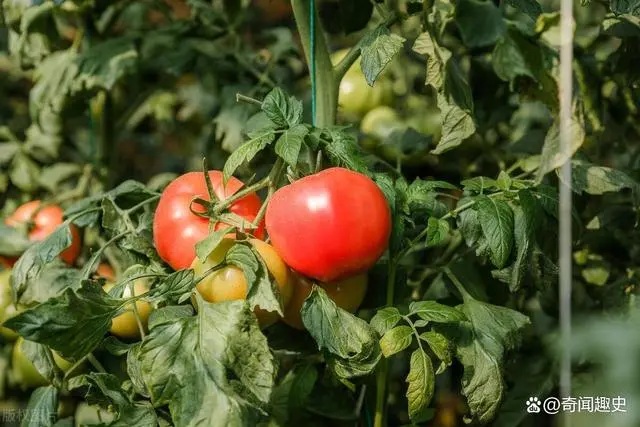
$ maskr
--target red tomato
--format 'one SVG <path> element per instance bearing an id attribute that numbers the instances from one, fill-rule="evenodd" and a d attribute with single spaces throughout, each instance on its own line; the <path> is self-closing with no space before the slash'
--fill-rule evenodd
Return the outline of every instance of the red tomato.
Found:
<path id="1" fill-rule="evenodd" d="M 314 175 L 305 177 L 275 192 L 266 210 L 266 228 L 275 249 L 291 268 L 304 275 L 325 282 L 330 282 L 364 272 L 373 266 L 386 249 L 391 229 L 390 209 L 382 192 L 374 182 L 365 175 L 342 168 L 330 168 Z"/>
<path id="2" fill-rule="evenodd" d="M 190 204 L 195 196 L 209 201 L 205 179 L 201 172 L 191 172 L 178 177 L 167 186 L 162 194 L 155 213 L 154 222 L 154 240 L 157 251 L 161 258 L 176 270 L 190 267 L 196 256 L 195 251 L 195 245 L 209 234 L 209 220 L 193 214 L 190 209 Z M 261 201 L 257 194 L 252 193 L 234 202 L 227 210 L 244 218 L 250 223 L 255 219 L 261 206 Z M 215 170 L 208 172 L 214 192 L 219 199 L 223 200 L 239 191 L 244 184 L 232 176 L 227 182 L 226 187 L 223 186 L 223 173 Z M 264 221 L 259 226 L 253 233 L 257 238 L 264 238 Z M 225 223 L 217 222 L 214 228 L 218 229 L 228 227 Z"/>
<path id="3" fill-rule="evenodd" d="M 27 222 L 32 219 L 34 225 L 29 234 L 29 239 L 35 241 L 39 241 L 44 239 L 54 231 L 63 221 L 63 211 L 58 205 L 50 205 L 43 208 L 32 218 L 34 212 L 40 204 L 40 200 L 35 200 L 21 205 L 14 213 L 5 219 L 5 223 L 10 226 L 14 227 Z M 69 264 L 73 264 L 80 254 L 80 236 L 77 227 L 71 224 L 72 241 L 71 246 L 62 252 L 60 256 L 63 260 Z M 4 259 L 11 266 L 16 263 L 16 259 Z"/>

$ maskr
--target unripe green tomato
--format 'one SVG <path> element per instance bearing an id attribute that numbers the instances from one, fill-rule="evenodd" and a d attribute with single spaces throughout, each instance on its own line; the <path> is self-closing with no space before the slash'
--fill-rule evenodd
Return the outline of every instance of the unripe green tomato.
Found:
<path id="1" fill-rule="evenodd" d="M 15 343 L 13 348 L 11 365 L 12 375 L 15 382 L 19 384 L 23 388 L 34 388 L 50 384 L 38 371 L 23 351 L 21 346 L 24 340 L 21 336 Z M 64 372 L 70 369 L 73 363 L 66 360 L 53 351 L 53 357 L 57 366 Z"/>
<path id="2" fill-rule="evenodd" d="M 11 269 L 0 271 L 0 324 L 1 324 L 10 318 L 14 316 L 19 312 L 13 303 L 12 299 L 10 282 L 11 274 Z M 0 334 L 6 341 L 14 341 L 18 336 L 14 331 L 0 325 Z"/>
<path id="3" fill-rule="evenodd" d="M 360 60 L 357 60 L 346 73 L 340 83 L 339 88 L 339 95 L 338 99 L 339 111 L 347 115 L 352 116 L 361 117 L 374 108 L 383 105 L 387 105 L 391 103 L 393 99 L 393 86 L 388 76 L 382 74 L 376 81 L 373 87 L 369 86 L 361 69 L 360 64 Z M 334 65 L 341 61 L 348 51 L 347 49 L 336 52 L 332 56 L 332 61 Z"/>

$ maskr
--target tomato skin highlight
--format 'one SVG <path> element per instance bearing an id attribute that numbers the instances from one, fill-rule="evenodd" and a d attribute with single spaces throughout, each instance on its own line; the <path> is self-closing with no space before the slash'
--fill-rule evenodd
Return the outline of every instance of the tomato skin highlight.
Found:
<path id="1" fill-rule="evenodd" d="M 54 231 L 59 225 L 63 223 L 63 209 L 56 205 L 49 205 L 43 208 L 32 218 L 32 216 L 40 204 L 39 199 L 26 203 L 17 208 L 16 211 L 5 219 L 5 224 L 12 227 L 18 226 L 27 222 L 31 219 L 33 220 L 34 225 L 28 235 L 30 240 L 35 241 L 43 240 Z M 71 266 L 79 256 L 81 248 L 80 235 L 77 227 L 72 224 L 70 227 L 72 236 L 72 244 L 60 254 L 60 258 Z M 7 258 L 3 258 L 3 264 L 9 268 L 14 265 L 17 259 Z"/>
<path id="2" fill-rule="evenodd" d="M 366 294 L 368 282 L 367 274 L 365 273 L 343 279 L 335 282 L 325 283 L 316 283 L 319 287 L 323 288 L 329 298 L 335 302 L 337 306 L 349 312 L 354 313 L 362 303 Z M 293 295 L 289 304 L 286 308 L 283 320 L 285 323 L 299 330 L 305 330 L 300 311 L 304 302 L 311 292 L 313 288 L 313 283 L 308 279 L 297 274 L 293 273 Z"/>
<path id="3" fill-rule="evenodd" d="M 212 302 L 217 302 L 246 299 L 248 288 L 248 284 L 245 276 L 241 269 L 232 265 L 228 265 L 209 274 L 197 284 L 196 288 L 205 301 Z M 250 242 L 260 255 L 279 289 L 283 304 L 286 309 L 293 295 L 293 287 L 291 283 L 291 274 L 287 266 L 272 246 L 258 239 L 251 239 Z M 195 259 L 192 264 L 196 277 L 200 277 L 209 270 L 224 261 L 226 253 L 236 242 L 231 239 L 224 239 L 205 261 Z M 271 312 L 256 308 L 255 313 L 261 327 L 266 327 L 276 322 L 280 317 L 277 312 Z"/>
<path id="4" fill-rule="evenodd" d="M 389 207 L 383 193 L 373 181 L 365 175 L 342 168 L 330 168 L 313 175 L 305 177 L 275 192 L 266 210 L 266 228 L 275 249 L 288 265 L 298 273 L 326 283 L 352 276 L 366 271 L 373 266 L 386 249 L 391 231 L 391 216 Z"/>
<path id="5" fill-rule="evenodd" d="M 167 186 L 162 194 L 155 213 L 153 228 L 155 246 L 161 258 L 176 270 L 188 268 L 196 257 L 195 245 L 209 234 L 209 220 L 193 214 L 190 209 L 190 204 L 195 196 L 209 201 L 205 178 L 201 172 L 191 172 L 178 177 Z M 234 202 L 229 208 L 229 211 L 252 222 L 256 217 L 262 202 L 256 193 L 252 193 Z M 208 172 L 215 194 L 222 201 L 238 191 L 245 185 L 239 180 L 231 176 L 224 187 L 223 182 L 223 175 L 221 171 L 213 170 Z M 264 237 L 264 220 L 253 233 L 255 237 L 260 238 Z M 219 222 L 213 227 L 217 229 L 226 228 L 226 224 Z"/>

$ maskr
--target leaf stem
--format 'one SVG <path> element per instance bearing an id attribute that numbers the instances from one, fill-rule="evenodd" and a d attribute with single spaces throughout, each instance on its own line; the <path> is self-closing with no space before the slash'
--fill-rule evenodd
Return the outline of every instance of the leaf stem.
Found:
<path id="1" fill-rule="evenodd" d="M 161 197 L 159 194 L 151 197 L 137 204 L 132 207 L 125 210 L 126 213 L 130 214 L 135 212 L 146 205 L 154 202 L 160 198 Z"/>
<path id="2" fill-rule="evenodd" d="M 97 370 L 102 373 L 106 373 L 106 369 L 103 366 L 95 357 L 92 353 L 89 353 L 86 357 L 86 358 L 96 369 Z"/>
<path id="3" fill-rule="evenodd" d="M 236 102 L 243 102 L 256 105 L 260 107 L 262 106 L 262 101 L 260 101 L 256 99 L 249 96 L 244 95 L 240 93 L 236 93 Z"/>
<path id="4" fill-rule="evenodd" d="M 229 207 L 234 203 L 240 199 L 250 194 L 260 190 L 267 187 L 271 180 L 271 176 L 266 176 L 266 177 L 255 183 L 249 186 L 247 186 L 225 199 L 220 201 L 214 208 L 214 213 L 219 214 Z"/>
<path id="5" fill-rule="evenodd" d="M 461 295 L 464 301 L 475 300 L 464 287 L 464 286 L 455 275 L 448 266 L 443 268 L 443 272 L 447 275 Z"/>

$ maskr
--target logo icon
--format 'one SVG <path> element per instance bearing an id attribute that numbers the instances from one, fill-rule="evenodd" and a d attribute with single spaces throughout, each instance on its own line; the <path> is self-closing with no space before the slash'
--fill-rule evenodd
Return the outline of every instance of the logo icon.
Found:
<path id="1" fill-rule="evenodd" d="M 531 397 L 526 401 L 527 411 L 529 413 L 540 413 L 541 409 L 541 401 L 536 397 Z"/>

